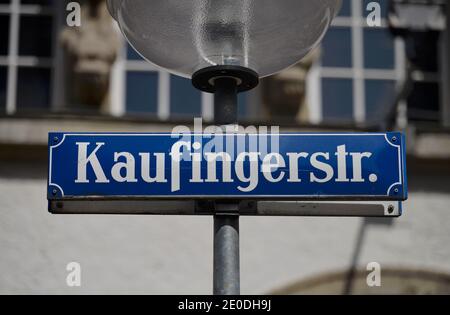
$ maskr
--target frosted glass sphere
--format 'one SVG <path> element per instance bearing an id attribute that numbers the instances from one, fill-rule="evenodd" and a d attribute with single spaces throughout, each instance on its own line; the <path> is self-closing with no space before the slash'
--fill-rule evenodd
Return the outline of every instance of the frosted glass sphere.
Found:
<path id="1" fill-rule="evenodd" d="M 108 0 L 108 6 L 112 15 L 117 21 L 123 33 L 132 46 L 148 61 L 172 73 L 190 78 L 194 72 L 206 67 L 220 65 L 236 65 L 249 68 L 257 72 L 260 77 L 271 75 L 296 63 L 320 42 L 335 16 L 340 8 L 341 0 Z"/>

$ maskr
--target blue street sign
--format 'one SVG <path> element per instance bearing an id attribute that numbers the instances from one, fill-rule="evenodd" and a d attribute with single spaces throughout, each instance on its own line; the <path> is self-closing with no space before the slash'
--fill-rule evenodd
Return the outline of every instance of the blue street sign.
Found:
<path id="1" fill-rule="evenodd" d="M 405 200 L 407 196 L 405 155 L 405 140 L 402 133 L 389 133 L 270 134 L 215 134 L 123 134 L 49 133 L 49 157 L 48 200 L 60 200 L 87 199 L 92 200 L 203 199 L 326 200 Z"/>

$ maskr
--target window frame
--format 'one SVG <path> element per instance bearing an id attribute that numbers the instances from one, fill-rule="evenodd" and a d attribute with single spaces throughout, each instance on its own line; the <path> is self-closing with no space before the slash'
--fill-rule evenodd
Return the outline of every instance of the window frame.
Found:
<path id="1" fill-rule="evenodd" d="M 111 115 L 121 117 L 127 114 L 126 109 L 126 82 L 127 72 L 131 71 L 136 72 L 154 72 L 158 74 L 158 90 L 157 111 L 156 115 L 159 120 L 164 121 L 169 121 L 172 119 L 171 106 L 171 74 L 168 72 L 152 64 L 145 60 L 129 60 L 127 52 L 129 46 L 123 36 L 120 36 L 121 43 L 119 52 L 111 73 Z M 211 121 L 214 119 L 213 104 L 213 94 L 201 92 L 201 112 L 202 116 L 205 121 Z M 120 30 L 115 22 L 115 30 L 120 33 Z"/>
<path id="2" fill-rule="evenodd" d="M 313 67 L 308 81 L 309 89 L 310 121 L 319 125 L 327 119 L 323 117 L 322 96 L 322 90 L 321 83 L 322 79 L 351 79 L 353 82 L 353 117 L 349 117 L 357 124 L 361 124 L 366 122 L 366 101 L 365 80 L 396 80 L 396 90 L 404 82 L 406 74 L 405 71 L 406 60 L 404 54 L 404 43 L 402 39 L 398 38 L 394 39 L 394 69 L 369 69 L 365 67 L 364 58 L 364 28 L 373 28 L 367 25 L 366 18 L 363 14 L 364 10 L 363 1 L 359 0 L 349 0 L 351 12 L 349 16 L 338 16 L 334 19 L 331 27 L 342 27 L 349 28 L 351 33 L 352 67 L 329 67 L 323 66 L 320 62 Z M 375 28 L 382 29 L 387 29 L 387 19 L 381 18 L 381 26 Z"/>
<path id="3" fill-rule="evenodd" d="M 404 40 L 398 37 L 394 38 L 394 69 L 369 69 L 365 67 L 364 56 L 364 30 L 374 28 L 387 30 L 388 26 L 387 19 L 383 17 L 381 19 L 381 26 L 372 27 L 367 24 L 366 17 L 363 13 L 365 10 L 363 0 L 349 0 L 351 12 L 349 16 L 337 16 L 332 23 L 332 27 L 346 27 L 351 29 L 352 55 L 352 68 L 335 68 L 323 66 L 320 62 L 313 67 L 308 79 L 308 99 L 310 118 L 310 122 L 318 124 L 322 123 L 326 120 L 323 116 L 322 97 L 322 90 L 321 83 L 323 78 L 340 79 L 353 79 L 353 122 L 357 124 L 363 124 L 367 121 L 366 112 L 366 97 L 365 84 L 366 80 L 386 80 L 395 81 L 395 88 L 397 92 L 404 84 L 407 76 L 406 69 L 407 62 L 405 52 L 405 44 Z M 414 71 L 413 76 L 414 82 L 420 82 L 435 83 L 441 85 L 443 81 L 439 72 L 435 73 L 428 73 L 420 71 Z M 400 127 L 406 127 L 407 121 L 407 105 L 404 99 L 398 105 Z"/>
<path id="4" fill-rule="evenodd" d="M 8 50 L 6 56 L 0 56 L 0 66 L 5 67 L 7 72 L 6 87 L 6 102 L 5 110 L 7 115 L 13 115 L 19 110 L 17 107 L 18 81 L 19 80 L 18 73 L 20 67 L 35 68 L 42 68 L 50 70 L 50 97 L 48 106 L 51 110 L 56 100 L 54 91 L 57 90 L 54 84 L 59 81 L 55 79 L 55 69 L 57 66 L 56 57 L 56 52 L 57 16 L 61 10 L 56 10 L 64 1 L 58 1 L 51 6 L 36 4 L 24 4 L 19 0 L 11 0 L 9 4 L 0 4 L 0 15 L 4 15 L 9 16 L 9 29 Z M 51 57 L 25 56 L 19 56 L 20 30 L 20 19 L 24 16 L 48 16 L 53 19 L 52 28 L 52 45 L 51 49 L 52 53 Z"/>

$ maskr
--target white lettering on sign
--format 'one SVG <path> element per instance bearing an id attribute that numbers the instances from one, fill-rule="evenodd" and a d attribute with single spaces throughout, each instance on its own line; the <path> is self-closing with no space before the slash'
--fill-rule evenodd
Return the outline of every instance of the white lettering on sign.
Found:
<path id="1" fill-rule="evenodd" d="M 318 153 L 314 153 L 311 157 L 311 165 L 325 174 L 326 175 L 322 178 L 317 178 L 313 171 L 310 174 L 310 181 L 312 182 L 325 183 L 331 180 L 334 174 L 334 170 L 333 169 L 330 165 L 323 161 L 319 161 L 318 158 L 321 157 L 325 160 L 329 160 L 329 153 L 325 153 L 319 152 Z"/>
<path id="2" fill-rule="evenodd" d="M 338 146 L 337 151 L 335 154 L 337 157 L 338 172 L 338 176 L 336 180 L 336 182 L 349 182 L 349 180 L 347 177 L 346 156 L 347 158 L 348 154 L 346 151 L 346 147 L 347 146 L 343 145 L 342 146 Z"/>
<path id="3" fill-rule="evenodd" d="M 114 155 L 114 162 L 116 163 L 112 168 L 111 174 L 114 180 L 121 183 L 126 182 L 133 183 L 138 181 L 135 176 L 135 161 L 134 157 L 131 153 L 125 152 L 117 153 L 117 151 Z M 123 157 L 124 162 L 118 161 Z"/>
<path id="4" fill-rule="evenodd" d="M 87 153 L 88 147 L 91 143 L 81 142 L 75 143 L 78 147 L 78 169 L 77 174 L 78 176 L 74 183 L 87 183 L 91 182 L 87 178 L 87 165 L 90 164 L 95 174 L 96 178 L 95 183 L 109 183 L 109 181 L 106 177 L 97 156 L 97 153 L 100 148 L 106 144 L 104 143 L 96 143 L 96 147 L 93 151 L 88 157 Z"/>
<path id="5" fill-rule="evenodd" d="M 281 171 L 278 177 L 276 178 L 273 177 L 273 173 L 277 171 L 280 168 L 284 169 L 286 165 L 285 161 L 282 156 L 278 153 L 269 153 L 264 157 L 262 165 L 262 171 L 265 178 L 270 182 L 274 183 L 282 181 L 285 175 L 285 171 Z M 275 159 L 275 162 L 273 163 L 273 159 Z"/>
<path id="6" fill-rule="evenodd" d="M 222 163 L 222 181 L 227 183 L 233 182 L 231 175 L 231 164 L 232 160 L 231 155 L 225 152 L 217 153 L 207 152 L 209 153 L 205 153 L 206 158 L 207 162 L 207 177 L 206 182 L 214 183 L 218 183 L 219 181 L 216 170 L 217 168 L 217 162 L 219 158 Z"/>
<path id="7" fill-rule="evenodd" d="M 287 182 L 301 182 L 301 180 L 299 177 L 299 159 L 302 158 L 308 158 L 309 154 L 304 152 L 300 152 L 302 153 L 286 153 L 289 158 L 289 162 L 290 168 L 289 166 L 290 172 L 290 177 Z"/>
<path id="8" fill-rule="evenodd" d="M 154 155 L 156 158 L 156 165 L 160 167 L 156 167 L 156 176 L 152 177 L 150 173 L 151 166 L 150 163 L 150 153 L 139 153 L 142 161 L 141 166 L 141 175 L 143 180 L 148 183 L 166 183 L 167 181 L 165 174 L 165 154 L 161 153 L 155 153 Z"/>
<path id="9" fill-rule="evenodd" d="M 344 182 L 363 183 L 367 180 L 373 183 L 378 180 L 378 176 L 374 174 L 363 174 L 363 163 L 374 155 L 370 152 L 347 152 L 346 145 L 338 145 L 333 152 L 287 152 L 283 155 L 279 153 L 268 153 L 263 155 L 259 152 L 240 152 L 233 161 L 232 155 L 227 152 L 202 152 L 202 146 L 199 142 L 179 141 L 172 145 L 170 152 L 170 167 L 166 168 L 166 152 L 140 152 L 135 156 L 129 152 L 113 152 L 111 157 L 103 155 L 99 160 L 99 155 L 106 146 L 104 143 L 77 142 L 78 154 L 77 177 L 74 183 L 87 184 L 93 181 L 100 184 L 105 184 L 114 181 L 118 183 L 136 183 L 140 181 L 151 184 L 164 183 L 170 182 L 172 192 L 180 191 L 181 187 L 181 163 L 189 163 L 190 183 L 232 183 L 236 181 L 236 188 L 243 192 L 251 192 L 257 188 L 261 180 L 260 173 L 268 183 L 277 183 L 284 180 L 291 183 L 299 183 L 306 181 L 313 183 Z M 108 164 L 112 166 L 109 172 L 99 163 L 106 158 L 111 158 Z M 88 169 L 92 170 L 93 176 L 88 177 Z M 188 159 L 183 159 L 186 154 L 190 155 Z M 219 165 L 221 170 L 218 175 Z M 187 166 L 183 166 L 184 172 Z"/>
<path id="10" fill-rule="evenodd" d="M 258 172 L 259 162 L 259 157 L 260 153 L 250 152 L 244 152 L 239 154 L 236 160 L 235 167 L 236 174 L 239 180 L 243 183 L 248 184 L 247 187 L 239 186 L 238 185 L 238 189 L 243 192 L 250 192 L 254 190 L 258 184 L 259 180 Z M 249 172 L 248 176 L 245 175 L 244 163 L 248 157 L 250 163 Z"/>

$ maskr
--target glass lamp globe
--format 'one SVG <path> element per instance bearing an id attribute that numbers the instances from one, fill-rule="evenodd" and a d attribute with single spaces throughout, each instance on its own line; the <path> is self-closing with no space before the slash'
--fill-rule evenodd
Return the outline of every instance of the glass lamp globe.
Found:
<path id="1" fill-rule="evenodd" d="M 298 62 L 319 43 L 340 8 L 341 0 L 108 0 L 108 7 L 130 44 L 148 61 L 172 73 L 189 78 L 197 71 L 212 66 L 238 66 L 248 68 L 256 72 L 260 78 L 280 71 Z"/>

